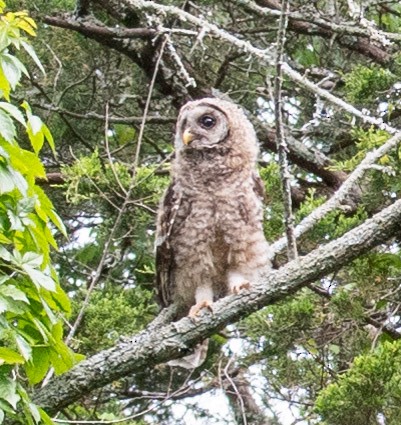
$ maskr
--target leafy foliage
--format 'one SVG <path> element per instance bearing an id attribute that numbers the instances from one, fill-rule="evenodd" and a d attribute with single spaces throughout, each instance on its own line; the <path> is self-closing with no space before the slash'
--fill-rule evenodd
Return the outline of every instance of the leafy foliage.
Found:
<path id="1" fill-rule="evenodd" d="M 340 425 L 352 423 L 359 425 L 377 424 L 378 417 L 384 416 L 388 425 L 394 425 L 400 422 L 401 415 L 400 402 L 401 398 L 399 365 L 401 360 L 401 346 L 400 341 L 395 342 L 384 342 L 374 352 L 359 356 L 354 361 L 347 373 L 339 376 L 337 382 L 330 385 L 318 396 L 316 403 L 316 410 L 323 418 L 326 424 Z"/>
<path id="2" fill-rule="evenodd" d="M 28 404 L 20 376 L 39 384 L 53 360 L 49 348 L 54 338 L 62 339 L 59 317 L 71 311 L 71 321 L 84 314 L 70 345 L 89 355 L 116 343 L 122 336 L 142 330 L 158 312 L 153 297 L 154 262 L 153 245 L 155 209 L 168 180 L 173 125 L 179 106 L 189 98 L 224 94 L 246 109 L 253 121 L 261 143 L 261 174 L 267 193 L 264 230 L 272 244 L 285 233 L 280 173 L 274 152 L 274 60 L 268 63 L 247 51 L 191 24 L 161 13 L 156 15 L 132 7 L 133 2 L 92 0 L 88 15 L 78 16 L 81 3 L 70 0 L 8 1 L 16 11 L 25 8 L 35 12 L 44 23 L 38 31 L 26 13 L 3 14 L 5 48 L 0 75 L 1 194 L 0 217 L 4 283 L 0 285 L 0 297 L 10 319 L 18 318 L 3 332 L 4 404 L 10 411 Z M 211 337 L 206 363 L 191 374 L 164 364 L 110 384 L 66 409 L 60 417 L 66 420 L 121 419 L 133 413 L 132 423 L 192 424 L 197 421 L 230 425 L 241 422 L 283 424 L 301 421 L 309 425 L 352 423 L 399 423 L 397 379 L 398 343 L 392 340 L 400 333 L 400 234 L 396 231 L 391 240 L 333 273 Z M 351 2 L 304 2 L 295 0 L 291 2 L 284 59 L 308 81 L 383 123 L 399 128 L 401 124 L 399 35 L 401 6 L 395 2 L 364 2 L 355 18 L 350 9 Z M 384 144 L 391 135 L 381 125 L 371 126 L 339 105 L 333 106 L 323 95 L 285 76 L 283 83 L 284 128 L 287 136 L 297 143 L 289 145 L 296 224 L 321 206 L 370 152 Z M 299 255 L 308 254 L 319 245 L 334 240 L 401 196 L 400 149 L 395 149 L 374 163 L 340 207 L 326 215 L 297 240 Z M 278 11 L 268 2 L 227 2 L 205 1 L 185 3 L 185 12 L 213 23 L 232 36 L 274 56 Z M 48 342 L 30 318 L 18 321 L 31 307 L 53 337 Z M 171 29 L 151 94 L 149 90 L 165 35 L 153 35 L 162 27 Z M 132 30 L 129 38 L 96 34 L 100 22 L 114 32 Z M 61 224 L 48 198 L 56 205 L 70 239 L 63 239 L 53 229 Z M 45 177 L 55 173 L 57 185 L 34 186 L 34 182 Z M 142 116 L 150 94 L 148 118 L 138 147 Z M 72 301 L 72 308 L 59 288 L 54 269 Z M 288 260 L 282 252 L 275 259 L 274 268 Z M 155 4 L 182 7 L 182 2 L 171 0 Z M 35 54 L 25 37 L 35 33 Z M 150 29 L 151 35 L 135 38 L 134 32 Z M 295 418 L 288 419 L 279 411 L 292 409 Z M 188 83 L 182 70 L 196 80 L 196 88 Z M 115 228 L 123 203 L 129 205 Z M 19 82 L 30 69 L 30 80 L 24 85 Z M 47 19 L 57 17 L 68 30 Z M 56 254 L 50 250 L 57 243 L 62 247 Z M 201 405 L 204 393 L 214 396 Z M 126 197 L 134 174 L 133 191 Z M 44 76 L 37 55 L 47 70 Z M 48 127 L 58 142 L 55 148 Z M 35 116 L 24 99 L 34 106 Z M 364 385 L 372 391 L 364 395 Z M 211 411 L 216 403 L 220 412 Z"/>
<path id="3" fill-rule="evenodd" d="M 387 70 L 374 65 L 369 67 L 358 65 L 348 74 L 344 75 L 344 79 L 347 98 L 349 101 L 361 104 L 365 102 L 370 102 L 374 100 L 378 94 L 389 90 L 392 84 L 397 81 L 396 76 Z"/>
<path id="4" fill-rule="evenodd" d="M 27 70 L 17 57 L 11 53 L 12 46 L 19 50 L 22 46 L 42 70 L 39 60 L 23 33 L 35 36 L 36 25 L 26 12 L 4 12 L 5 4 L 0 2 L 0 87 L 1 91 L 0 114 L 0 295 L 0 336 L 1 340 L 0 355 L 0 423 L 6 415 L 20 419 L 22 423 L 35 424 L 41 422 L 51 423 L 46 413 L 31 402 L 24 384 L 18 377 L 24 375 L 31 386 L 41 381 L 52 366 L 58 375 L 70 368 L 79 358 L 63 343 L 62 316 L 70 314 L 71 308 L 69 300 L 61 288 L 54 268 L 50 259 L 50 248 L 58 248 L 53 235 L 55 226 L 65 234 L 65 229 L 50 200 L 41 188 L 36 185 L 36 179 L 46 179 L 45 169 L 37 156 L 46 140 L 54 151 L 53 139 L 48 128 L 39 117 L 33 114 L 27 102 L 23 102 L 20 108 L 11 103 L 11 94 L 19 83 L 23 74 L 27 75 Z M 18 128 L 25 133 L 34 152 L 22 148 L 17 144 Z"/>

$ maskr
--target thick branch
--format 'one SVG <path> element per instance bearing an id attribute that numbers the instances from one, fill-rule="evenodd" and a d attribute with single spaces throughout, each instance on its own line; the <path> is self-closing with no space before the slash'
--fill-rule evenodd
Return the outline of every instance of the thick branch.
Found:
<path id="1" fill-rule="evenodd" d="M 330 199 L 315 209 L 296 226 L 295 231 L 296 238 L 300 236 L 310 229 L 329 212 L 340 207 L 343 202 L 348 198 L 354 196 L 357 183 L 371 166 L 380 158 L 388 152 L 398 146 L 401 140 L 401 131 L 392 137 L 384 144 L 378 148 L 369 152 L 359 165 L 355 169 L 344 183 Z M 271 246 L 272 253 L 278 252 L 285 247 L 286 242 L 286 238 L 281 238 Z"/>
<path id="2" fill-rule="evenodd" d="M 154 37 L 159 33 L 157 30 L 149 28 L 113 28 L 107 27 L 98 22 L 93 22 L 89 20 L 78 20 L 67 15 L 65 16 L 44 16 L 41 21 L 49 25 L 62 28 L 76 31 L 91 38 L 119 38 L 117 39 L 126 38 L 139 38 L 148 39 Z"/>
<path id="3" fill-rule="evenodd" d="M 331 160 L 318 150 L 317 149 L 309 148 L 291 136 L 287 136 L 287 145 L 289 150 L 288 155 L 289 159 L 300 167 L 322 178 L 323 181 L 331 188 L 338 189 L 347 177 L 347 173 L 340 171 L 333 171 L 328 168 L 331 164 Z M 277 145 L 275 139 L 275 131 L 265 127 L 258 131 L 257 132 L 258 138 L 262 146 L 271 151 L 277 152 Z"/>
<path id="4" fill-rule="evenodd" d="M 198 18 L 177 8 L 160 5 L 154 3 L 129 0 L 124 0 L 118 12 L 113 8 L 111 3 L 100 2 L 102 7 L 112 7 L 115 17 L 121 19 L 123 12 L 134 11 L 147 8 L 152 12 L 170 14 L 174 17 L 203 28 L 209 31 L 222 40 L 230 43 L 237 48 L 240 54 L 249 53 L 269 64 L 272 58 L 269 52 L 254 47 L 248 42 L 239 39 L 203 19 Z M 344 172 L 329 170 L 330 162 L 327 157 L 316 150 L 309 148 L 293 139 L 289 138 L 287 142 L 289 150 L 288 156 L 291 161 L 310 172 L 319 176 L 330 187 L 336 189 L 344 182 L 347 176 Z M 104 37 L 99 34 L 88 31 L 86 35 L 102 44 L 107 45 L 128 56 L 144 70 L 149 76 L 153 66 L 148 52 L 141 55 L 136 52 L 138 46 L 131 46 L 130 41 L 126 42 L 111 35 Z M 306 88 L 351 113 L 368 122 L 377 126 L 383 126 L 382 120 L 378 120 L 363 114 L 345 102 L 310 82 L 302 76 L 289 68 L 287 64 L 283 64 L 285 73 Z M 272 130 L 258 132 L 259 139 L 266 148 L 276 151 L 275 134 Z M 66 27 L 80 32 L 85 31 L 92 26 L 92 22 L 86 30 L 82 23 L 69 19 L 66 23 Z M 166 94 L 175 93 L 170 81 L 160 77 L 161 91 Z M 78 118 L 99 119 L 104 118 L 93 113 L 77 114 L 70 111 L 59 111 Z M 138 117 L 129 117 L 125 118 L 112 118 L 110 121 L 128 123 L 135 122 Z M 192 95 L 196 94 L 196 98 L 203 93 L 200 88 L 196 93 L 192 89 Z M 161 123 L 164 118 L 151 117 Z M 57 18 L 53 18 L 56 20 L 47 22 L 57 24 Z M 46 109 L 55 109 L 45 104 Z M 394 132 L 393 128 L 388 128 L 389 132 Z M 104 31 L 109 29 L 99 26 Z M 54 19 L 48 17 L 44 19 Z"/>
<path id="5" fill-rule="evenodd" d="M 64 115 L 80 119 L 89 120 L 96 120 L 106 122 L 106 116 L 95 112 L 79 113 L 68 110 L 49 104 L 33 104 L 33 106 L 38 107 L 45 110 L 59 113 L 60 115 Z M 128 124 L 126 125 L 135 124 L 140 124 L 144 117 L 138 116 L 133 116 L 123 117 L 115 116 L 111 116 L 107 117 L 108 123 L 121 124 Z M 174 123 L 177 118 L 175 117 L 167 117 L 154 115 L 150 115 L 145 118 L 146 123 L 161 124 L 167 124 Z"/>
<path id="6" fill-rule="evenodd" d="M 47 409 L 49 413 L 54 413 L 90 392 L 125 376 L 181 356 L 186 353 L 188 348 L 230 323 L 246 316 L 267 305 L 272 304 L 295 292 L 309 283 L 343 266 L 370 249 L 392 237 L 398 231 L 401 217 L 401 199 L 338 239 L 318 248 L 306 256 L 291 262 L 278 270 L 273 270 L 257 285 L 247 292 L 234 296 L 229 296 L 215 303 L 213 313 L 202 314 L 195 322 L 183 317 L 179 322 L 143 331 L 132 338 L 129 342 L 121 343 L 110 349 L 103 351 L 84 361 L 67 373 L 53 380 L 45 387 L 39 390 L 34 398 L 35 402 Z"/>
<path id="7" fill-rule="evenodd" d="M 335 40 L 339 45 L 368 57 L 380 64 L 384 65 L 389 63 L 391 59 L 391 55 L 384 49 L 374 44 L 372 41 L 379 41 L 383 45 L 387 44 L 381 41 L 389 39 L 400 42 L 401 38 L 400 35 L 395 33 L 386 33 L 381 31 L 377 31 L 373 34 L 363 27 L 355 25 L 338 24 L 331 20 L 322 19 L 315 13 L 304 14 L 292 11 L 289 15 L 289 22 L 288 29 L 299 34 L 312 35 L 316 35 L 329 40 Z M 280 5 L 279 1 L 275 0 L 257 0 L 261 7 L 251 1 L 245 0 L 238 0 L 249 9 L 261 15 L 271 16 L 279 13 Z"/>

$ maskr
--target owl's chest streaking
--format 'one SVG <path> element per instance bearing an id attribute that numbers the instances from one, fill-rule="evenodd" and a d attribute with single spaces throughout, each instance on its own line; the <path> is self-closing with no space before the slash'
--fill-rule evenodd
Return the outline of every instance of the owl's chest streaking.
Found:
<path id="1" fill-rule="evenodd" d="M 177 177 L 180 183 L 181 189 L 186 195 L 196 197 L 200 194 L 207 193 L 214 197 L 227 198 L 231 196 L 238 190 L 240 186 L 244 187 L 251 176 L 255 165 L 249 158 L 240 151 L 227 147 L 218 147 L 211 149 L 188 149 L 179 155 L 175 164 L 175 169 Z"/>
<path id="2" fill-rule="evenodd" d="M 238 163 L 233 166 L 235 159 L 231 158 L 228 164 L 225 155 L 218 157 L 214 155 L 213 161 L 209 161 L 204 156 L 193 161 L 185 163 L 181 162 L 180 174 L 176 180 L 176 190 L 178 194 L 179 204 L 174 222 L 172 226 L 172 235 L 175 241 L 186 245 L 191 244 L 207 251 L 214 263 L 222 265 L 229 262 L 231 250 L 241 245 L 244 240 L 253 232 L 262 230 L 262 201 L 254 191 L 253 169 L 249 166 L 245 167 Z M 177 260 L 191 252 L 194 248 L 181 250 Z"/>

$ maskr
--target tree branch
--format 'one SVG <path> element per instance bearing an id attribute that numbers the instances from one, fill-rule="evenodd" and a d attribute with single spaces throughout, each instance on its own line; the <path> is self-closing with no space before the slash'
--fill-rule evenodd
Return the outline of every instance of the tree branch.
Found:
<path id="1" fill-rule="evenodd" d="M 392 57 L 384 48 L 389 44 L 389 40 L 397 42 L 401 41 L 400 34 L 383 32 L 377 29 L 374 33 L 368 29 L 359 26 L 346 24 L 338 24 L 332 20 L 319 17 L 316 11 L 309 13 L 290 12 L 288 29 L 298 34 L 313 35 L 319 36 L 323 38 L 336 41 L 339 45 L 368 57 L 378 63 L 383 65 L 389 63 Z M 257 5 L 253 1 L 245 0 L 237 0 L 238 3 L 243 5 L 247 9 L 262 16 L 279 16 L 280 4 L 277 0 L 257 0 Z M 373 41 L 382 45 L 383 47 L 374 44 Z"/>
<path id="2" fill-rule="evenodd" d="M 343 266 L 362 254 L 390 238 L 398 231 L 401 218 L 401 199 L 336 240 L 318 248 L 306 256 L 287 264 L 279 270 L 271 270 L 269 274 L 249 291 L 233 296 L 226 297 L 214 303 L 214 312 L 202 314 L 195 322 L 186 317 L 177 322 L 143 331 L 133 337 L 130 341 L 121 343 L 110 349 L 101 352 L 82 362 L 65 374 L 53 380 L 45 387 L 39 390 L 34 397 L 34 401 L 46 409 L 51 414 L 67 406 L 89 392 L 135 372 L 185 355 L 189 348 L 228 324 L 245 317 L 263 307 L 275 303 L 317 279 Z"/>
<path id="3" fill-rule="evenodd" d="M 73 30 L 91 38 L 113 38 L 122 39 L 120 38 L 133 39 L 138 38 L 147 39 L 155 37 L 160 32 L 155 29 L 149 28 L 115 28 L 107 27 L 92 18 L 83 20 L 78 20 L 74 17 L 67 15 L 62 16 L 44 16 L 41 21 L 49 25 L 66 29 Z"/>
<path id="4" fill-rule="evenodd" d="M 288 0 L 283 0 L 280 20 L 277 38 L 277 48 L 276 71 L 274 86 L 275 112 L 276 140 L 279 162 L 283 193 L 283 201 L 285 217 L 285 225 L 287 241 L 287 255 L 289 260 L 293 260 L 297 258 L 297 246 L 294 231 L 295 218 L 292 209 L 291 186 L 291 175 L 289 169 L 287 154 L 288 148 L 284 132 L 283 121 L 283 110 L 282 87 L 283 80 L 282 65 L 284 52 L 285 36 L 288 20 L 288 15 L 289 4 Z"/>
<path id="5" fill-rule="evenodd" d="M 340 207 L 347 197 L 350 197 L 354 195 L 355 189 L 357 183 L 368 169 L 380 158 L 388 152 L 395 148 L 401 142 L 401 132 L 398 132 L 384 144 L 380 147 L 373 151 L 369 152 L 366 156 L 350 175 L 337 192 L 326 202 L 317 208 L 300 222 L 295 229 L 295 236 L 299 237 L 311 228 L 329 212 Z M 281 238 L 271 246 L 272 255 L 282 250 L 286 245 L 286 238 Z"/>
<path id="6" fill-rule="evenodd" d="M 106 121 L 106 116 L 95 112 L 78 113 L 49 104 L 40 103 L 31 105 L 45 110 L 55 112 L 64 115 L 79 119 L 88 120 Z M 128 124 L 126 125 L 135 124 L 141 124 L 143 117 L 139 116 L 129 116 L 125 117 L 115 116 L 111 116 L 107 118 L 109 123 L 118 124 Z M 153 115 L 148 115 L 145 119 L 147 123 L 160 124 L 168 124 L 175 123 L 177 118 L 173 117 Z"/>

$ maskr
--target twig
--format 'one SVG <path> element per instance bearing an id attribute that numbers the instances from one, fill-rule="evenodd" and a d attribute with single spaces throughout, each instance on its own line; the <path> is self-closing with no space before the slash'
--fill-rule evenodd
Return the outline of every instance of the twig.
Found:
<path id="1" fill-rule="evenodd" d="M 324 98 L 333 104 L 339 107 L 348 113 L 357 117 L 363 121 L 381 129 L 387 131 L 391 134 L 396 134 L 397 129 L 385 123 L 382 118 L 376 118 L 365 114 L 352 105 L 337 97 L 328 91 L 321 88 L 296 71 L 291 68 L 287 63 L 283 63 L 282 66 L 283 72 L 294 81 L 297 83 L 320 97 Z"/>
<path id="2" fill-rule="evenodd" d="M 384 46 L 388 45 L 388 40 L 397 41 L 401 41 L 401 35 L 398 33 L 385 32 L 375 28 L 374 34 L 365 24 L 363 27 L 347 24 L 342 24 L 319 17 L 319 15 L 315 13 L 304 14 L 296 11 L 291 11 L 288 16 L 291 19 L 296 21 L 305 22 L 315 25 L 323 29 L 327 29 L 335 33 L 343 35 L 345 34 L 355 36 L 372 38 L 376 41 L 378 41 Z M 280 16 L 280 11 L 257 5 L 254 1 L 246 0 L 235 0 L 235 3 L 249 10 L 262 16 Z"/>
<path id="3" fill-rule="evenodd" d="M 112 159 L 109 147 L 108 139 L 109 123 L 108 119 L 109 115 L 109 103 L 107 100 L 105 107 L 105 124 L 104 128 L 105 146 L 107 155 L 110 165 L 112 171 L 115 179 L 122 192 L 125 196 L 127 196 L 127 192 L 123 185 L 122 184 L 120 179 L 117 173 L 115 168 L 113 159 Z"/>
<path id="4" fill-rule="evenodd" d="M 229 373 L 229 368 L 231 364 L 234 360 L 234 356 L 229 359 L 229 360 L 223 371 L 224 371 L 224 375 L 230 384 L 234 391 L 239 401 L 241 414 L 242 416 L 243 425 L 247 425 L 248 423 L 246 415 L 244 401 L 241 394 L 236 385 L 234 381 L 231 377 Z"/>
<path id="5" fill-rule="evenodd" d="M 194 78 L 190 76 L 177 52 L 175 47 L 172 42 L 170 36 L 167 34 L 164 36 L 167 41 L 167 47 L 172 58 L 173 59 L 177 66 L 178 71 L 183 79 L 185 83 L 185 87 L 192 86 L 192 87 L 196 87 L 196 82 Z"/>
<path id="6" fill-rule="evenodd" d="M 245 52 L 262 62 L 270 66 L 274 59 L 271 49 L 261 49 L 254 46 L 247 40 L 242 40 L 203 18 L 199 18 L 176 7 L 159 4 L 152 1 L 138 0 L 126 0 L 134 8 L 143 11 L 148 11 L 155 14 L 167 15 L 178 19 L 182 21 L 204 29 L 209 33 L 235 47 L 241 52 Z M 396 129 L 384 123 L 382 118 L 375 118 L 365 114 L 350 104 L 321 88 L 291 68 L 287 63 L 282 63 L 282 72 L 301 86 L 345 110 L 346 112 L 359 118 L 366 122 L 385 130 L 392 134 L 397 133 Z"/>
<path id="7" fill-rule="evenodd" d="M 75 334 L 82 320 L 93 290 L 100 279 L 107 256 L 112 245 L 116 232 L 119 227 L 126 210 L 130 202 L 130 198 L 135 184 L 137 168 L 139 164 L 139 157 L 146 119 L 155 82 L 160 63 L 166 43 L 166 39 L 162 44 L 157 61 L 156 62 L 152 80 L 149 87 L 149 90 L 142 121 L 138 137 L 137 147 L 133 164 L 133 174 L 129 188 L 126 193 L 125 199 L 119 211 L 104 247 L 102 255 L 95 273 L 89 287 L 85 298 L 74 324 L 69 333 L 66 339 L 66 343 L 68 344 Z"/>
<path id="8" fill-rule="evenodd" d="M 294 231 L 296 237 L 300 236 L 310 229 L 329 212 L 339 207 L 346 197 L 350 195 L 354 189 L 357 183 L 362 177 L 366 170 L 370 169 L 372 164 L 388 152 L 395 148 L 401 142 L 401 132 L 398 132 L 380 147 L 375 150 L 368 153 L 362 161 L 349 176 L 337 192 L 326 202 L 317 208 L 297 225 Z M 282 238 L 272 244 L 271 249 L 274 254 L 285 248 L 286 244 L 286 238 Z"/>
<path id="9" fill-rule="evenodd" d="M 274 84 L 275 112 L 276 140 L 279 162 L 283 193 L 283 198 L 285 221 L 285 225 L 287 241 L 287 253 L 289 262 L 297 258 L 297 248 L 294 230 L 295 220 L 292 209 L 291 184 L 291 175 L 289 169 L 287 154 L 288 148 L 284 134 L 283 121 L 283 111 L 282 88 L 283 78 L 282 65 L 284 52 L 285 38 L 288 21 L 289 0 L 283 0 L 280 20 L 277 38 L 277 47 L 276 74 Z"/>
<path id="10" fill-rule="evenodd" d="M 98 114 L 94 112 L 88 112 L 83 114 L 75 112 L 55 106 L 51 104 L 46 104 L 32 104 L 32 106 L 51 111 L 59 113 L 61 115 L 65 115 L 80 119 L 89 120 L 93 119 L 94 120 L 105 121 L 106 119 L 105 115 Z M 108 123 L 129 124 L 139 124 L 143 121 L 143 117 L 137 116 L 120 117 L 118 116 L 108 116 Z M 157 124 L 161 124 L 172 123 L 176 121 L 176 117 L 166 117 L 154 115 L 152 116 L 147 116 L 145 121 Z"/>

